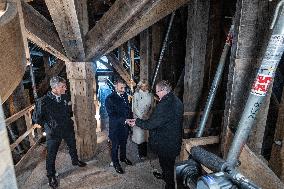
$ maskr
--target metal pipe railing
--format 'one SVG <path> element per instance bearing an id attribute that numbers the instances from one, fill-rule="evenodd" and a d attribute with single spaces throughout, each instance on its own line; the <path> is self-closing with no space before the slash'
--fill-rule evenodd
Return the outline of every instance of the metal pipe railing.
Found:
<path id="1" fill-rule="evenodd" d="M 160 66 L 164 55 L 165 50 L 167 46 L 168 38 L 169 40 L 169 35 L 172 25 L 175 14 L 175 12 L 173 12 L 171 16 L 169 24 L 167 30 L 165 38 L 163 42 L 162 48 L 160 54 L 159 58 L 155 71 L 152 81 L 151 90 L 155 89 L 154 88 L 155 82 L 159 69 Z"/>
<path id="2" fill-rule="evenodd" d="M 6 188 L 13 189 L 17 189 L 17 183 L 15 174 L 14 167 L 12 159 L 11 152 L 9 144 L 9 141 L 6 128 L 5 120 L 2 107 L 2 102 L 0 98 L 0 136 L 1 140 L 0 145 L 0 155 L 1 159 L 0 164 L 0 181 L 1 179 L 0 189 L 8 189 Z"/>
<path id="3" fill-rule="evenodd" d="M 205 129 L 206 123 L 208 119 L 209 114 L 211 110 L 218 87 L 219 84 L 221 80 L 223 71 L 224 69 L 226 58 L 232 43 L 233 29 L 233 25 L 232 25 L 228 34 L 227 37 L 226 43 L 225 43 L 221 57 L 219 61 L 218 67 L 212 84 L 211 86 L 209 95 L 205 106 L 203 115 L 200 122 L 196 136 L 196 137 L 200 137 L 202 136 Z"/>
<path id="4" fill-rule="evenodd" d="M 274 19 L 271 26 L 272 32 L 266 51 L 257 75 L 253 85 L 250 92 L 247 102 L 242 115 L 230 149 L 228 154 L 227 161 L 232 167 L 236 166 L 238 159 L 243 147 L 246 142 L 255 120 L 261 107 L 261 105 L 264 101 L 268 90 L 273 81 L 277 67 L 282 56 L 284 49 L 284 9 L 282 8 L 284 1 L 283 0 L 278 3 L 277 8 L 275 12 Z"/>

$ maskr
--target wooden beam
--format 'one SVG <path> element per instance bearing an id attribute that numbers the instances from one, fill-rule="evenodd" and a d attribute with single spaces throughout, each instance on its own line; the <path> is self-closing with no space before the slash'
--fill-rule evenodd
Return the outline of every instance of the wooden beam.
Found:
<path id="1" fill-rule="evenodd" d="M 1 82 L 0 83 L 0 96 L 3 103 L 6 101 L 20 82 L 25 72 L 26 59 L 25 46 L 25 39 L 22 32 L 20 14 L 18 10 L 18 6 L 17 2 L 9 2 L 7 9 L 4 14 L 0 17 L 0 57 L 1 55 L 0 62 L 1 71 L 0 78 Z"/>
<path id="2" fill-rule="evenodd" d="M 15 147 L 19 145 L 33 130 L 39 126 L 35 125 L 33 126 L 29 129 L 22 135 L 12 144 L 10 145 L 11 151 L 13 151 Z"/>
<path id="3" fill-rule="evenodd" d="M 113 70 L 113 68 L 110 64 L 106 62 L 101 59 L 97 60 L 109 69 L 112 70 Z"/>
<path id="4" fill-rule="evenodd" d="M 22 2 L 22 7 L 24 20 L 27 34 L 27 38 L 40 47 L 44 50 L 50 53 L 56 57 L 64 61 L 69 61 L 69 60 L 65 55 L 65 53 L 63 47 L 59 38 L 56 30 L 53 24 L 51 23 L 31 6 L 24 2 Z"/>
<path id="5" fill-rule="evenodd" d="M 195 146 L 214 144 L 220 143 L 219 142 L 219 136 L 209 136 L 207 137 L 194 138 L 188 139 L 183 139 L 183 143 L 180 156 L 180 160 L 183 161 L 188 159 L 188 153 L 189 153 L 191 148 Z"/>
<path id="6" fill-rule="evenodd" d="M 264 189 L 272 189 L 270 188 L 280 189 L 284 188 L 283 184 L 280 180 L 273 172 L 263 160 L 256 155 L 245 145 L 241 153 L 240 158 L 241 163 L 240 170 L 242 174 L 243 174 L 253 181 L 259 186 Z M 193 146 L 199 146 L 219 143 L 219 136 L 211 136 L 209 137 L 195 138 L 183 140 L 183 145 L 184 145 L 187 152 L 186 151 L 186 156 L 183 157 L 183 160 L 186 160 L 188 158 L 187 154 Z M 261 173 L 261 177 L 259 174 L 256 173 Z"/>
<path id="7" fill-rule="evenodd" d="M 187 32 L 186 47 L 185 69 L 184 84 L 184 88 L 183 101 L 185 109 L 183 110 L 186 112 L 194 112 L 199 111 L 204 103 L 205 98 L 203 88 L 204 78 L 206 77 L 204 73 L 205 71 L 207 47 L 207 40 L 209 19 L 209 15 L 210 1 L 203 0 L 201 1 L 193 1 L 189 3 L 188 10 Z M 187 116 L 184 120 L 184 128 L 195 128 L 197 124 L 197 116 Z"/>
<path id="8" fill-rule="evenodd" d="M 79 24 L 81 32 L 82 37 L 84 37 L 87 33 L 89 30 L 89 26 L 88 13 L 87 0 L 76 0 L 74 1 L 75 5 L 76 11 Z"/>
<path id="9" fill-rule="evenodd" d="M 262 48 L 266 47 L 267 34 L 268 31 L 267 26 L 269 25 L 268 6 L 269 1 L 255 0 L 244 0 L 239 3 L 237 3 L 236 12 L 233 25 L 234 25 L 234 35 L 233 44 L 231 48 L 231 56 L 229 68 L 226 97 L 225 110 L 223 125 L 223 133 L 228 136 L 227 128 L 237 128 L 240 119 L 247 99 L 250 91 L 250 88 L 254 80 L 255 71 L 259 65 L 259 62 L 263 52 Z M 222 149 L 224 156 L 227 153 L 224 145 Z M 225 141 L 222 141 L 222 144 L 229 144 Z M 221 137 L 225 140 L 229 137 Z M 254 11 L 246 11 L 249 10 L 256 10 Z"/>
<path id="10" fill-rule="evenodd" d="M 86 59 L 89 60 L 93 58 L 97 58 L 102 55 L 106 53 L 111 47 L 114 42 L 120 38 L 125 31 L 129 29 L 130 25 L 131 25 L 141 18 L 141 16 L 149 11 L 156 3 L 162 0 L 117 0 L 111 7 L 104 15 L 94 27 L 87 33 L 85 41 L 86 41 Z"/>
<path id="11" fill-rule="evenodd" d="M 25 167 L 27 162 L 30 158 L 34 157 L 35 149 L 37 149 L 38 145 L 39 146 L 41 139 L 41 138 L 37 140 L 35 144 L 33 144 L 33 145 L 27 152 L 20 160 L 15 166 L 16 175 L 17 173 L 18 175 L 20 171 Z M 41 145 L 40 144 L 40 148 L 44 149 L 45 147 Z M 40 149 L 39 151 L 41 151 Z"/>
<path id="12" fill-rule="evenodd" d="M 129 29 L 123 33 L 113 45 L 107 52 L 111 51 L 116 48 L 122 44 L 126 41 L 134 37 L 144 30 L 145 29 L 151 26 L 163 18 L 179 8 L 184 5 L 191 1 L 192 0 L 174 0 L 176 1 L 168 0 L 162 0 L 156 4 L 146 13 L 142 15 L 141 19 L 137 20 L 135 23 L 129 24 Z"/>
<path id="13" fill-rule="evenodd" d="M 135 83 L 131 83 L 131 80 L 130 75 L 122 66 L 119 62 L 119 61 L 115 56 L 114 54 L 110 53 L 107 56 L 107 57 L 109 61 L 120 76 L 126 83 L 130 88 L 131 85 L 135 86 L 136 85 Z"/>
<path id="14" fill-rule="evenodd" d="M 162 46 L 164 39 L 166 28 L 165 20 L 163 20 L 156 23 L 152 26 L 151 27 L 151 46 L 150 67 L 150 82 L 152 86 L 153 75 L 155 74 L 155 73 L 159 59 L 161 51 Z M 162 70 L 164 70 L 162 68 L 165 64 L 166 61 L 164 57 L 164 59 L 157 73 L 156 80 L 156 82 L 161 80 L 164 78 L 166 78 L 162 76 L 165 76 Z M 165 55 L 167 51 L 166 50 L 168 49 L 165 49 Z"/>
<path id="15" fill-rule="evenodd" d="M 250 179 L 261 188 L 264 189 L 283 189 L 284 185 L 281 181 L 275 174 L 268 166 L 266 162 L 265 162 L 259 157 L 249 149 L 247 145 L 245 145 L 240 155 L 240 160 L 241 164 L 239 168 L 241 172 L 242 173 Z"/>
<path id="16" fill-rule="evenodd" d="M 8 115 L 14 115 L 18 112 L 26 108 L 30 104 L 25 93 L 24 89 L 24 85 L 22 81 L 21 81 L 14 91 L 10 96 L 7 104 L 9 106 L 10 114 Z M 18 135 L 21 135 L 27 130 L 26 125 L 25 119 L 22 117 L 20 117 L 20 118 L 16 120 L 14 125 L 13 126 L 14 128 L 18 130 Z"/>
<path id="17" fill-rule="evenodd" d="M 146 79 L 149 82 L 151 78 L 150 77 L 149 69 L 150 61 L 151 60 L 150 57 L 151 52 L 150 49 L 150 34 L 149 29 L 147 29 L 140 33 L 140 80 Z"/>
<path id="18" fill-rule="evenodd" d="M 78 1 L 76 0 L 60 0 L 62 1 L 54 0 L 45 0 L 45 2 L 48 8 L 54 24 L 59 35 L 61 41 L 65 50 L 67 57 L 72 61 L 82 61 L 85 57 L 85 55 L 79 22 L 77 17 L 75 5 L 74 1 Z M 77 6 L 78 10 L 84 6 Z"/>
<path id="19" fill-rule="evenodd" d="M 277 122 L 274 137 L 274 142 L 272 146 L 271 154 L 269 162 L 269 164 L 272 169 L 279 178 L 284 182 L 284 148 L 283 144 L 284 140 L 284 92 L 284 88 L 283 86 L 282 93 L 281 102 L 279 106 L 279 108 Z"/>
<path id="20" fill-rule="evenodd" d="M 31 105 L 22 110 L 10 117 L 6 119 L 5 120 L 6 125 L 9 125 L 18 119 L 23 116 L 28 112 L 32 110 L 34 107 L 34 105 Z"/>
<path id="21" fill-rule="evenodd" d="M 174 0 L 176 1 L 168 0 L 156 0 L 151 2 L 144 0 L 137 3 L 137 1 L 129 0 L 124 2 L 117 0 L 110 9 L 97 24 L 96 26 L 87 33 L 86 40 L 86 59 L 96 58 L 106 53 L 110 52 L 141 32 L 158 21 L 191 0 Z"/>
<path id="22" fill-rule="evenodd" d="M 93 71 L 93 62 L 67 62 L 66 65 L 66 70 L 70 85 L 70 90 L 72 102 L 72 107 L 74 115 L 73 117 L 76 137 L 76 141 L 78 153 L 79 158 L 85 160 L 91 160 L 94 156 L 97 145 L 96 126 L 96 118 L 95 120 L 96 111 L 94 101 L 94 87 L 95 79 Z"/>
<path id="23" fill-rule="evenodd" d="M 180 94 L 182 90 L 184 85 L 184 80 L 185 70 L 183 67 L 183 69 L 177 83 L 175 87 L 174 92 L 178 97 L 179 95 Z"/>
<path id="24" fill-rule="evenodd" d="M 32 126 L 32 115 L 30 111 L 28 112 L 24 115 L 25 117 L 26 127 L 28 131 L 31 127 L 32 129 L 33 124 Z M 31 146 L 35 144 L 34 136 L 34 132 L 32 132 L 29 134 L 29 138 L 30 146 Z"/>

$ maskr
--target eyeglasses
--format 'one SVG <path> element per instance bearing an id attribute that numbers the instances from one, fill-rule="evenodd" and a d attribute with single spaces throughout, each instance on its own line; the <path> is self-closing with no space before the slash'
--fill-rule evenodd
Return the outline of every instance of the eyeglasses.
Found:
<path id="1" fill-rule="evenodd" d="M 164 91 L 164 89 L 162 89 L 155 92 L 158 93 L 162 91 Z"/>

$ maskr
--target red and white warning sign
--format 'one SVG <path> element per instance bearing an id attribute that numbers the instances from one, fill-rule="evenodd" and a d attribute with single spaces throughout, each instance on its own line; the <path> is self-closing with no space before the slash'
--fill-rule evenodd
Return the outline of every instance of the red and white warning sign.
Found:
<path id="1" fill-rule="evenodd" d="M 252 87 L 251 92 L 252 94 L 260 96 L 265 96 L 266 92 L 267 93 L 269 86 L 272 81 L 272 76 L 268 75 L 258 74 L 256 79 Z"/>

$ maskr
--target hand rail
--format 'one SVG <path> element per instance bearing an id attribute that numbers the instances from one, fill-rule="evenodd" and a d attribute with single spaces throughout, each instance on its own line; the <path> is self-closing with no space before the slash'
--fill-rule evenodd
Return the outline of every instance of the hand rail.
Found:
<path id="1" fill-rule="evenodd" d="M 14 122 L 18 119 L 23 116 L 28 112 L 34 109 L 34 105 L 35 104 L 31 105 L 20 111 L 10 117 L 6 119 L 5 120 L 6 125 L 9 125 Z"/>
<path id="2" fill-rule="evenodd" d="M 40 126 L 36 124 L 32 126 L 33 127 L 29 129 L 22 135 L 12 144 L 10 146 L 12 152 L 16 146 L 20 144 L 19 143 L 23 141 L 35 128 L 39 128 Z"/>

